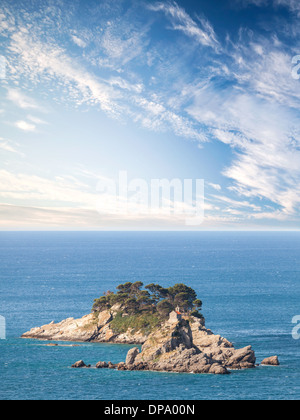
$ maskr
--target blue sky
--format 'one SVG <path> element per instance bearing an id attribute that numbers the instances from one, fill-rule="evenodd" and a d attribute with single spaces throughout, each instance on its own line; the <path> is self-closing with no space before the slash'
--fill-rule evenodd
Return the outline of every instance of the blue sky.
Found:
<path id="1" fill-rule="evenodd" d="M 170 1 L 42 0 L 10 1 L 0 0 L 0 55 L 6 63 L 6 72 L 0 78 L 0 229 L 187 229 L 181 219 L 158 212 L 150 217 L 136 217 L 125 215 L 113 215 L 113 203 L 108 195 L 99 208 L 98 180 L 117 179 L 120 171 L 127 171 L 130 179 L 141 178 L 150 183 L 152 179 L 205 179 L 205 220 L 199 228 L 216 230 L 299 229 L 300 177 L 300 138 L 299 121 L 300 81 L 292 77 L 293 57 L 300 54 L 299 30 L 300 4 L 298 0 L 198 0 Z"/>

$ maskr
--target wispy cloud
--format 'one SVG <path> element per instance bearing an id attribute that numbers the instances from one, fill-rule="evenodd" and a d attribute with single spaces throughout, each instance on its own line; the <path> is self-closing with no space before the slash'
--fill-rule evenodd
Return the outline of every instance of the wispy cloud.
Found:
<path id="1" fill-rule="evenodd" d="M 27 120 L 28 120 L 33 123 L 39 125 L 47 125 L 48 123 L 42 119 L 38 117 L 31 115 L 27 115 Z"/>
<path id="2" fill-rule="evenodd" d="M 207 185 L 211 187 L 217 191 L 221 191 L 222 187 L 218 184 L 216 184 L 208 182 Z"/>
<path id="3" fill-rule="evenodd" d="M 200 44 L 204 46 L 211 47 L 216 50 L 218 50 L 220 46 L 213 28 L 207 19 L 203 18 L 197 18 L 197 22 L 191 18 L 191 16 L 187 14 L 183 8 L 179 7 L 176 2 L 168 2 L 164 3 L 158 3 L 149 6 L 149 9 L 155 12 L 163 12 L 169 19 L 172 25 L 172 29 L 174 30 L 183 32 L 185 35 L 196 40 Z"/>
<path id="4" fill-rule="evenodd" d="M 50 80 L 54 77 L 61 79 L 64 84 L 69 87 L 69 96 L 79 103 L 85 102 L 96 103 L 104 110 L 113 113 L 116 111 L 115 107 L 112 100 L 114 93 L 110 88 L 99 81 L 66 54 L 64 50 L 53 44 L 44 44 L 37 40 L 32 38 L 31 34 L 25 34 L 21 32 L 16 32 L 12 37 L 10 49 L 11 53 L 15 54 L 21 60 L 16 65 L 16 70 L 26 74 L 29 79 L 34 80 L 41 75 Z M 25 70 L 21 67 L 25 65 Z"/>
<path id="5" fill-rule="evenodd" d="M 34 83 L 42 76 L 45 82 L 59 79 L 59 84 L 68 91 L 67 100 L 72 101 L 79 105 L 84 103 L 97 106 L 114 118 L 130 117 L 145 127 L 158 131 L 165 131 L 171 128 L 177 135 L 202 141 L 204 137 L 189 119 L 182 116 L 160 98 L 149 99 L 149 93 L 144 91 L 144 85 L 139 81 L 133 83 L 120 76 L 116 76 L 105 79 L 96 76 L 85 68 L 78 60 L 71 58 L 65 50 L 52 42 L 45 43 L 40 41 L 38 35 L 23 28 L 17 28 L 11 37 L 9 49 L 11 56 L 16 58 L 11 60 L 11 66 L 16 79 L 21 75 Z M 116 33 L 116 27 L 108 27 L 100 41 L 110 62 L 114 63 L 116 69 L 121 65 L 125 65 L 130 61 L 145 54 L 144 48 L 146 48 L 149 41 L 143 40 L 143 35 L 136 31 L 126 29 L 125 37 L 121 38 Z M 16 90 L 9 90 L 9 98 L 23 108 L 37 107 L 30 99 Z"/>
<path id="6" fill-rule="evenodd" d="M 24 156 L 16 147 L 17 145 L 13 142 L 0 137 L 0 149 L 1 149 L 7 152 L 17 154 L 23 156 Z"/>
<path id="7" fill-rule="evenodd" d="M 232 3 L 240 7 L 247 7 L 252 5 L 260 7 L 271 6 L 275 7 L 276 8 L 284 7 L 297 14 L 298 15 L 300 11 L 300 5 L 298 0 L 232 0 Z"/>
<path id="8" fill-rule="evenodd" d="M 33 99 L 26 95 L 18 89 L 15 89 L 9 88 L 7 94 L 7 99 L 11 101 L 20 108 L 25 109 L 39 109 L 39 107 Z"/>

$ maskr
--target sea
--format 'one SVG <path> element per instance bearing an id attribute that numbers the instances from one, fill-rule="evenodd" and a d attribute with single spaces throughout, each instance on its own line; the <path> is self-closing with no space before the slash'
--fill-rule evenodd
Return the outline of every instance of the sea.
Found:
<path id="1" fill-rule="evenodd" d="M 300 233 L 294 232 L 57 232 L 0 232 L 0 315 L 6 319 L 6 339 L 0 340 L 0 400 L 258 400 L 298 400 L 300 396 L 300 341 L 295 334 L 298 326 L 292 322 L 300 312 Z M 268 356 L 278 355 L 281 367 L 259 367 L 253 370 L 234 371 L 224 376 L 146 372 L 126 372 L 111 370 L 85 369 L 81 370 L 71 369 L 73 363 L 81 359 L 94 366 L 98 361 L 111 361 L 117 363 L 125 360 L 130 345 L 78 343 L 78 347 L 48 347 L 46 342 L 21 339 L 21 335 L 32 328 L 71 317 L 78 318 L 90 313 L 93 301 L 108 290 L 114 291 L 118 284 L 128 282 L 142 281 L 145 285 L 156 282 L 165 288 L 181 282 L 195 289 L 203 304 L 203 314 L 208 328 L 232 341 L 238 349 L 251 344 L 256 353 L 258 363 Z"/>

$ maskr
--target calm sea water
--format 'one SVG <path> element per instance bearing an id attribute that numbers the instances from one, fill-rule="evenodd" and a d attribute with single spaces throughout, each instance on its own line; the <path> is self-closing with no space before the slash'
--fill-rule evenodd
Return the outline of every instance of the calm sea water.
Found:
<path id="1" fill-rule="evenodd" d="M 292 338 L 292 318 L 300 313 L 300 233 L 64 233 L 1 233 L 0 235 L 0 314 L 7 320 L 7 340 L 0 340 L 0 399 L 145 399 L 149 400 L 166 399 L 300 399 L 300 366 L 299 359 L 300 341 Z M 122 282 L 139 280 L 147 284 L 156 282 L 166 287 L 182 281 L 194 288 L 204 303 L 203 311 L 209 328 L 234 342 L 238 348 L 251 344 L 256 352 L 259 363 L 265 356 L 278 355 L 282 364 L 279 368 L 263 367 L 251 371 L 234 372 L 228 376 L 221 376 L 142 372 L 122 372 L 107 370 L 71 370 L 70 365 L 80 359 L 91 364 L 104 360 L 116 363 L 124 360 L 130 346 L 103 344 L 82 344 L 78 347 L 46 347 L 44 342 L 19 339 L 22 333 L 36 326 L 70 317 L 80 317 L 90 312 L 93 299 Z"/>

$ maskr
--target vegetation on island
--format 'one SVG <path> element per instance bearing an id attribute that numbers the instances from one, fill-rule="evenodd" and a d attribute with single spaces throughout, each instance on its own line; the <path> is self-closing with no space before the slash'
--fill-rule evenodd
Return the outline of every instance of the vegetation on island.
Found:
<path id="1" fill-rule="evenodd" d="M 150 284 L 146 286 L 141 282 L 134 283 L 128 282 L 118 286 L 116 293 L 109 291 L 105 292 L 100 298 L 95 300 L 92 311 L 96 314 L 105 310 L 110 310 L 114 305 L 119 305 L 119 310 L 110 325 L 113 330 L 118 333 L 126 332 L 130 328 L 136 331 L 140 331 L 148 333 L 158 326 L 167 319 L 172 311 L 177 310 L 188 316 L 194 316 L 200 318 L 204 318 L 200 312 L 202 305 L 202 301 L 198 299 L 195 291 L 191 288 L 183 284 L 177 284 L 168 288 L 164 288 L 157 284 Z"/>

